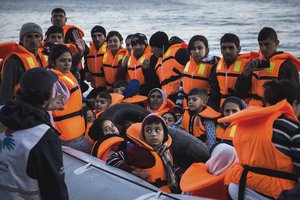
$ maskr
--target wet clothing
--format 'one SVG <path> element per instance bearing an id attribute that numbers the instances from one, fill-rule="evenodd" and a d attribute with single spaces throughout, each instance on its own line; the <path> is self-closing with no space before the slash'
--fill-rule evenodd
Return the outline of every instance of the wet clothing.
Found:
<path id="1" fill-rule="evenodd" d="M 21 135 L 23 130 L 25 131 L 28 129 L 36 130 L 36 126 L 49 126 L 49 129 L 45 132 L 41 132 L 40 140 L 30 149 L 28 149 L 29 153 L 27 163 L 13 162 L 8 164 L 12 165 L 16 164 L 21 165 L 26 165 L 26 175 L 32 179 L 36 180 L 38 183 L 39 192 L 42 199 L 68 199 L 68 193 L 66 185 L 64 181 L 64 172 L 62 154 L 60 141 L 57 134 L 58 134 L 52 126 L 50 122 L 50 118 L 46 110 L 41 107 L 34 107 L 24 102 L 17 100 L 5 105 L 0 112 L 1 129 L 6 129 L 6 136 L 10 135 L 11 132 L 18 131 Z M 1 151 L 2 156 L 7 149 L 6 148 Z M 25 179 L 19 179 L 22 183 Z M 39 133 L 35 133 L 36 136 Z M 24 137 L 24 142 L 26 141 Z M 14 148 L 16 147 L 10 146 Z"/>
<path id="2" fill-rule="evenodd" d="M 255 100 L 260 101 L 256 103 L 252 103 L 252 105 L 264 105 L 265 103 L 262 97 L 263 92 L 263 88 L 256 88 L 257 85 L 262 86 L 264 82 L 273 79 L 281 80 L 286 79 L 296 84 L 299 84 L 299 76 L 297 68 L 289 59 L 285 59 L 279 58 L 283 52 L 276 52 L 269 60 L 274 63 L 281 60 L 281 62 L 277 65 L 274 64 L 273 69 L 271 65 L 271 67 L 262 71 L 253 71 L 250 75 L 246 76 L 242 74 L 239 76 L 235 85 L 235 90 L 236 96 L 241 98 L 245 98 L 251 90 L 252 95 L 251 101 Z M 272 71 L 269 70 L 272 69 Z M 274 73 L 273 71 L 274 68 Z"/>

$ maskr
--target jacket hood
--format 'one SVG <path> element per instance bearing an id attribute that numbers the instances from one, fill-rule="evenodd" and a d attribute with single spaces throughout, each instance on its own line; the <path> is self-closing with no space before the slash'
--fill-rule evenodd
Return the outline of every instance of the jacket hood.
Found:
<path id="1" fill-rule="evenodd" d="M 8 103 L 4 106 L 2 108 L 0 111 L 0 122 L 4 125 L 10 129 L 15 130 L 20 130 L 34 127 L 35 126 L 42 124 L 47 124 L 51 126 L 50 119 L 50 117 L 48 113 L 44 108 L 40 107 L 33 106 L 27 103 L 21 101 L 15 100 L 17 101 L 12 101 Z"/>

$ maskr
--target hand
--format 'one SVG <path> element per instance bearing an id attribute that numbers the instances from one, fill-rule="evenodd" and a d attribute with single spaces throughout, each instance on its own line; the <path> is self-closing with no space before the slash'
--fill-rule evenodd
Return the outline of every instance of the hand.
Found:
<path id="1" fill-rule="evenodd" d="M 62 110 L 64 109 L 62 101 L 63 103 L 63 100 L 61 99 L 65 98 L 65 95 L 61 94 L 63 95 L 56 96 L 58 97 L 50 98 L 46 103 L 45 101 L 44 108 L 45 108 L 49 111 L 56 110 Z"/>
<path id="2" fill-rule="evenodd" d="M 121 65 L 123 69 L 127 69 L 127 68 L 129 57 L 125 57 L 122 61 L 122 65 Z"/>
<path id="3" fill-rule="evenodd" d="M 144 69 L 148 69 L 150 65 L 150 60 L 149 59 L 145 59 L 142 64 L 142 68 Z"/>
<path id="4" fill-rule="evenodd" d="M 80 34 L 78 30 L 73 30 L 72 32 L 73 38 L 74 36 L 75 43 L 74 43 L 77 49 L 78 54 L 81 58 L 82 57 L 85 49 L 85 43 Z"/>
<path id="5" fill-rule="evenodd" d="M 249 76 L 253 71 L 259 71 L 264 69 L 258 68 L 257 67 L 260 62 L 261 64 L 261 59 L 257 58 L 254 60 L 251 59 L 248 63 L 247 63 L 243 72 L 244 77 L 245 76 Z"/>
<path id="6" fill-rule="evenodd" d="M 87 82 L 91 82 L 92 80 L 92 74 L 89 72 L 85 72 L 85 79 Z"/>
<path id="7" fill-rule="evenodd" d="M 134 175 L 141 178 L 141 179 L 146 180 L 149 178 L 149 175 L 147 171 L 142 169 L 135 169 L 137 170 L 133 170 L 132 173 Z"/>

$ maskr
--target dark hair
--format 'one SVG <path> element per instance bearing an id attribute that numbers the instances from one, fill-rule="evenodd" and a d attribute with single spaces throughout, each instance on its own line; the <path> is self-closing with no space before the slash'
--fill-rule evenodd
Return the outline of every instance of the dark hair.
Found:
<path id="1" fill-rule="evenodd" d="M 272 39 L 273 41 L 277 41 L 278 39 L 276 31 L 272 28 L 268 27 L 263 27 L 265 28 L 261 29 L 258 35 L 258 41 L 262 41 L 268 39 Z"/>
<path id="2" fill-rule="evenodd" d="M 175 123 L 177 120 L 177 119 L 176 115 L 172 112 L 168 111 L 170 112 L 166 112 L 162 114 L 162 118 L 165 114 L 170 114 L 174 119 Z"/>
<path id="3" fill-rule="evenodd" d="M 240 47 L 240 41 L 238 36 L 234 34 L 230 33 L 227 33 L 223 35 L 220 41 L 220 45 L 222 45 L 222 43 L 230 42 L 235 43 L 236 47 Z"/>
<path id="4" fill-rule="evenodd" d="M 129 34 L 126 38 L 125 40 L 132 39 L 132 37 L 135 35 L 133 34 Z"/>
<path id="5" fill-rule="evenodd" d="M 117 36 L 119 39 L 121 43 L 123 40 L 123 38 L 121 34 L 117 31 L 111 31 L 107 34 L 106 41 L 110 40 L 108 39 L 114 36 Z"/>
<path id="6" fill-rule="evenodd" d="M 263 84 L 264 92 L 264 97 L 265 101 L 271 105 L 274 105 L 282 100 L 287 99 L 288 103 L 292 105 L 295 100 L 299 103 L 300 103 L 300 85 L 292 82 L 288 80 L 278 80 L 280 81 L 274 80 L 272 80 L 267 82 Z"/>
<path id="7" fill-rule="evenodd" d="M 46 33 L 46 37 L 49 38 L 51 34 L 56 33 L 61 33 L 63 37 L 64 35 L 63 28 L 58 26 L 51 26 L 47 29 Z"/>
<path id="8" fill-rule="evenodd" d="M 112 101 L 112 98 L 110 94 L 106 91 L 102 91 L 98 93 L 96 97 L 97 99 L 97 97 L 106 99 L 110 105 Z"/>
<path id="9" fill-rule="evenodd" d="M 127 88 L 126 87 L 128 86 L 128 82 L 124 80 L 119 80 L 115 82 L 112 87 L 113 89 L 123 87 Z"/>
<path id="10" fill-rule="evenodd" d="M 22 90 L 20 89 L 17 91 L 16 98 L 31 105 L 33 105 L 42 106 L 45 102 L 51 98 L 51 90 L 49 91 L 41 91 L 37 93 L 38 92 L 27 91 L 29 90 Z"/>
<path id="11" fill-rule="evenodd" d="M 189 93 L 188 92 L 188 96 L 195 95 L 199 96 L 204 102 L 208 97 L 208 94 L 206 90 L 203 88 L 198 87 L 200 88 L 195 88 L 191 89 Z"/>
<path id="12" fill-rule="evenodd" d="M 168 128 L 167 128 L 163 118 L 162 117 L 158 118 L 154 117 L 150 117 L 148 118 L 146 117 L 143 122 L 142 128 L 144 129 L 145 125 L 155 124 L 158 125 L 158 124 L 162 124 L 164 132 L 164 135 L 163 142 L 166 142 L 168 138 Z M 144 134 L 145 134 L 143 129 L 142 132 Z"/>
<path id="13" fill-rule="evenodd" d="M 246 108 L 247 106 L 248 105 L 244 102 L 245 101 L 239 98 L 240 97 L 231 96 L 227 98 L 226 98 L 223 103 L 220 110 L 222 114 L 224 110 L 226 104 L 231 102 L 234 103 L 239 106 L 239 109 L 242 110 Z"/>
<path id="14" fill-rule="evenodd" d="M 66 13 L 64 9 L 60 8 L 55 8 L 51 11 L 51 15 L 53 15 L 53 13 L 60 13 L 60 12 L 64 13 L 64 14 L 66 17 Z"/>
<path id="15" fill-rule="evenodd" d="M 206 37 L 202 35 L 196 35 L 194 36 L 190 39 L 190 40 L 188 44 L 188 48 L 189 52 L 194 49 L 194 42 L 198 41 L 202 41 L 204 44 L 207 50 L 208 48 L 208 41 Z"/>
<path id="16" fill-rule="evenodd" d="M 72 55 L 71 51 L 66 45 L 60 44 L 55 44 L 57 45 L 53 45 L 50 51 L 50 54 L 48 58 L 49 64 L 49 65 L 53 65 L 54 64 L 56 59 L 63 54 L 63 53 L 68 52 Z"/>
<path id="17" fill-rule="evenodd" d="M 52 10 L 51 15 L 55 13 L 64 13 L 65 17 L 66 16 L 66 12 L 61 8 L 56 8 Z"/>
<path id="18" fill-rule="evenodd" d="M 75 39 L 73 35 L 73 31 L 78 31 L 78 32 L 80 31 L 76 28 L 71 28 L 66 32 L 65 37 L 65 41 L 63 42 L 67 43 L 71 43 L 69 42 L 74 43 L 75 43 Z M 80 33 L 79 35 L 81 37 L 82 37 Z"/>

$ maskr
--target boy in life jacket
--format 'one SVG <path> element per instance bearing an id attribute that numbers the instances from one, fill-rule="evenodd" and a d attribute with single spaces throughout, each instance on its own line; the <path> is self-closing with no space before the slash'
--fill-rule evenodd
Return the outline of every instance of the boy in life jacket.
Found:
<path id="1" fill-rule="evenodd" d="M 229 116 L 242 110 L 246 108 L 247 108 L 247 104 L 241 99 L 237 97 L 233 96 L 226 98 L 222 106 L 221 107 L 222 116 L 224 117 Z M 218 123 L 216 127 L 216 138 L 217 142 L 229 144 L 229 145 L 233 146 L 232 142 L 235 132 L 235 127 L 230 127 L 230 129 L 226 129 L 229 127 L 230 123 Z"/>
<path id="2" fill-rule="evenodd" d="M 103 91 L 98 93 L 95 99 L 94 106 L 94 113 L 96 114 L 96 118 L 98 118 L 99 115 L 109 107 L 112 103 L 112 97 L 107 91 Z"/>
<path id="3" fill-rule="evenodd" d="M 179 183 L 178 175 L 179 169 L 174 166 L 173 161 L 173 157 L 169 149 L 172 142 L 170 135 L 168 134 L 168 130 L 163 119 L 159 115 L 151 114 L 144 119 L 142 123 L 136 123 L 130 126 L 127 130 L 127 137 L 134 143 L 125 150 L 111 154 L 107 160 L 108 164 L 124 170 L 143 179 L 166 192 L 179 193 L 180 191 L 178 183 Z"/>
<path id="4" fill-rule="evenodd" d="M 220 117 L 221 113 L 216 112 L 215 110 L 210 107 L 206 105 L 208 96 L 208 94 L 206 90 L 202 88 L 193 88 L 188 95 L 188 108 L 185 109 L 183 115 L 179 121 L 186 132 L 191 134 L 198 138 L 207 144 L 209 149 L 216 141 L 215 130 L 216 123 L 216 119 Z"/>

